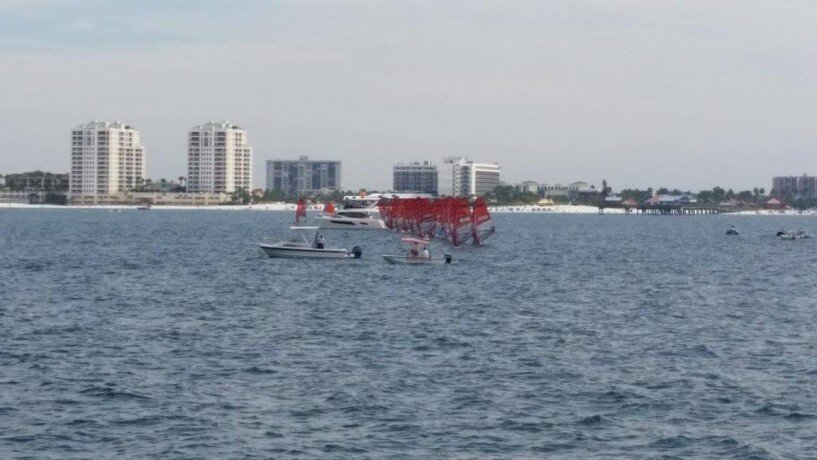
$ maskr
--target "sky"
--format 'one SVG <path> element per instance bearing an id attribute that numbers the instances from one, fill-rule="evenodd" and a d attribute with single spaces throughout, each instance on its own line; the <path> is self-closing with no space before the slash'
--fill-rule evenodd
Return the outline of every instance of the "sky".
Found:
<path id="1" fill-rule="evenodd" d="M 0 0 L 0 174 L 38 169 L 67 173 L 70 165 L 70 129 L 92 120 L 120 120 L 141 129 L 149 178 L 186 176 L 186 131 L 208 120 L 229 120 L 246 128 L 254 151 L 254 185 L 263 186 L 264 160 L 302 156 L 343 161 L 343 185 L 348 189 L 389 187 L 395 161 L 438 160 L 451 154 L 501 164 L 503 181 L 571 182 L 581 180 L 598 184 L 605 178 L 615 189 L 652 186 L 699 190 L 717 185 L 737 189 L 771 187 L 771 176 L 817 172 L 817 9 L 812 1 L 697 0 L 441 1 L 298 1 L 144 0 L 127 2 L 94 0 Z"/>

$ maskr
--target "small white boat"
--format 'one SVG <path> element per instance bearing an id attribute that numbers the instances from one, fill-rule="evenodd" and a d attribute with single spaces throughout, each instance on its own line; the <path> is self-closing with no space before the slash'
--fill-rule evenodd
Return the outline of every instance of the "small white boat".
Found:
<path id="1" fill-rule="evenodd" d="M 412 237 L 405 237 L 400 240 L 409 245 L 409 249 L 406 254 L 399 255 L 389 254 L 383 254 L 382 256 L 387 263 L 395 264 L 435 265 L 450 264 L 452 260 L 452 256 L 446 253 L 441 257 L 431 257 L 426 249 L 430 241 Z M 424 247 L 421 253 L 420 247 Z"/>
<path id="2" fill-rule="evenodd" d="M 780 230 L 782 231 L 777 232 L 776 236 L 783 240 L 788 240 L 807 239 L 812 237 L 802 229 L 795 232 L 789 231 Z"/>
<path id="3" fill-rule="evenodd" d="M 142 204 L 144 205 L 139 205 L 137 208 L 137 210 L 150 210 L 152 206 L 149 204 Z"/>
<path id="4" fill-rule="evenodd" d="M 338 259 L 352 258 L 359 259 L 362 255 L 362 249 L 356 245 L 351 252 L 341 248 L 325 247 L 322 237 L 317 233 L 318 227 L 291 227 L 293 234 L 292 238 L 288 241 L 284 241 L 275 243 L 258 243 L 260 248 L 271 258 L 305 258 Z"/>
<path id="5" fill-rule="evenodd" d="M 406 264 L 429 265 L 435 265 L 450 264 L 452 260 L 452 256 L 447 254 L 442 257 L 434 257 L 426 258 L 404 255 L 393 255 L 383 254 L 382 256 L 385 260 L 387 262 L 391 264 Z"/>
<path id="6" fill-rule="evenodd" d="M 735 226 L 732 226 L 731 228 L 727 230 L 726 234 L 729 235 L 739 235 L 739 232 Z"/>

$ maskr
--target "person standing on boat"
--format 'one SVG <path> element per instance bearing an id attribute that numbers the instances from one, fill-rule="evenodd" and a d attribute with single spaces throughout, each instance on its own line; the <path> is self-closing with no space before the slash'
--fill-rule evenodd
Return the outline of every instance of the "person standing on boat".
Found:
<path id="1" fill-rule="evenodd" d="M 422 254 L 421 257 L 425 259 L 429 259 L 430 258 L 430 254 L 427 246 L 424 246 L 422 250 Z"/>
<path id="2" fill-rule="evenodd" d="M 316 248 L 319 249 L 324 249 L 325 247 L 325 240 L 323 236 L 324 235 L 319 235 L 316 242 Z"/>
<path id="3" fill-rule="evenodd" d="M 413 243 L 409 252 L 409 257 L 415 257 L 413 258 L 419 257 L 419 246 L 417 242 Z"/>

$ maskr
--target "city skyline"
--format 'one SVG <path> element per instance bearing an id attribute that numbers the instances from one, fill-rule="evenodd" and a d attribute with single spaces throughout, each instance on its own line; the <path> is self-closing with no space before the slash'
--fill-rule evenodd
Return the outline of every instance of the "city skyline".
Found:
<path id="1" fill-rule="evenodd" d="M 811 33 L 817 15 L 809 2 L 787 2 L 784 7 L 762 2 L 743 2 L 739 9 L 727 4 L 668 4 L 590 1 L 504 4 L 431 3 L 395 4 L 229 2 L 149 2 L 105 4 L 95 1 L 59 2 L 0 2 L 3 32 L 0 36 L 0 84 L 13 90 L 3 97 L 7 108 L 0 116 L 0 136 L 7 140 L 0 155 L 0 171 L 70 170 L 64 139 L 71 127 L 87 119 L 122 120 L 137 126 L 150 149 L 148 177 L 177 177 L 185 171 L 186 130 L 200 119 L 233 119 L 254 135 L 253 186 L 262 185 L 265 159 L 304 156 L 342 160 L 345 166 L 344 187 L 387 188 L 392 165 L 398 161 L 459 155 L 501 162 L 506 182 L 584 180 L 597 183 L 606 178 L 614 187 L 672 186 L 695 191 L 720 185 L 741 190 L 768 184 L 768 176 L 817 172 L 817 121 L 811 117 L 817 43 Z"/>

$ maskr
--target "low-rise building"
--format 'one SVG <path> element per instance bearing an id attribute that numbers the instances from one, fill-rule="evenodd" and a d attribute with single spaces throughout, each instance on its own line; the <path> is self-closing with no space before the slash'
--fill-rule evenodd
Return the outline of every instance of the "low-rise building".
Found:
<path id="1" fill-rule="evenodd" d="M 230 194 L 222 193 L 184 193 L 162 192 L 121 192 L 115 194 L 103 196 L 96 196 L 92 195 L 84 196 L 80 195 L 71 197 L 70 205 L 139 205 L 143 204 L 160 205 L 187 206 L 211 206 L 229 203 L 232 198 Z"/>
<path id="2" fill-rule="evenodd" d="M 516 186 L 519 191 L 523 193 L 533 193 L 538 195 L 539 184 L 534 181 L 523 181 Z"/>
<path id="3" fill-rule="evenodd" d="M 539 185 L 538 190 L 539 196 L 551 198 L 556 197 L 565 197 L 571 200 L 582 198 L 590 198 L 598 196 L 601 192 L 596 187 L 585 182 L 578 181 L 566 185 L 561 183 L 549 184 L 543 184 Z"/>
<path id="4" fill-rule="evenodd" d="M 6 174 L 4 177 L 4 187 L 13 191 L 33 191 L 56 192 L 67 192 L 69 188 L 69 174 L 58 174 L 40 171 L 34 171 L 15 174 Z"/>
<path id="5" fill-rule="evenodd" d="M 567 197 L 569 194 L 569 186 L 559 183 L 553 184 L 540 184 L 537 189 L 539 196 L 544 198 L 563 197 Z"/>

